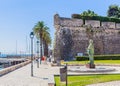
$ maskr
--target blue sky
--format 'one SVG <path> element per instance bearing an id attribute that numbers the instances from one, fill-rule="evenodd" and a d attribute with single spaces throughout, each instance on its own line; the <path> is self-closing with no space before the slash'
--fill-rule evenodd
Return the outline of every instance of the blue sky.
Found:
<path id="1" fill-rule="evenodd" d="M 30 38 L 29 39 L 29 34 L 34 26 L 38 21 L 44 21 L 46 25 L 50 28 L 50 31 L 52 39 L 54 38 L 54 34 L 55 30 L 53 24 L 53 18 L 54 14 L 58 13 L 61 17 L 71 17 L 71 14 L 75 13 L 79 13 L 78 14 L 84 11 L 89 9 L 102 16 L 106 16 L 106 13 L 109 5 L 114 4 L 120 5 L 120 0 L 0 0 L 0 52 L 5 53 L 16 53 L 16 48 L 18 53 L 22 52 L 26 52 L 26 42 L 27 44 L 29 42 Z M 17 43 L 17 48 L 16 46 Z M 27 38 L 27 42 L 26 41 Z"/>

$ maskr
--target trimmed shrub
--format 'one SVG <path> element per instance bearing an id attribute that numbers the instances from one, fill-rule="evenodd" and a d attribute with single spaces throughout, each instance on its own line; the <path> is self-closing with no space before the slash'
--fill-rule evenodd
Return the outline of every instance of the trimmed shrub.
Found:
<path id="1" fill-rule="evenodd" d="M 94 58 L 94 60 L 120 60 L 120 55 L 95 55 Z M 89 60 L 89 57 L 87 56 L 76 56 L 76 60 L 78 61 L 82 61 Z"/>
<path id="2" fill-rule="evenodd" d="M 77 56 L 75 57 L 77 61 L 83 61 L 88 60 L 90 59 L 86 56 Z"/>
<path id="3" fill-rule="evenodd" d="M 120 19 L 116 18 L 105 17 L 101 16 L 82 16 L 79 14 L 72 14 L 72 18 L 78 19 L 89 20 L 98 20 L 102 22 L 114 22 L 119 23 L 120 21 Z"/>

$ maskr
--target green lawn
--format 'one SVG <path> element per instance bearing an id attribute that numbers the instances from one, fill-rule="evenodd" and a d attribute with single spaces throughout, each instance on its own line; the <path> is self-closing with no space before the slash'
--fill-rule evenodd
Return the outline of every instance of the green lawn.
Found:
<path id="1" fill-rule="evenodd" d="M 94 60 L 95 64 L 120 64 L 120 60 L 95 60 L 95 62 Z M 62 62 L 62 64 L 68 63 L 69 64 L 85 64 L 89 62 L 90 61 L 71 61 L 67 62 Z"/>
<path id="2" fill-rule="evenodd" d="M 68 76 L 68 86 L 84 86 L 89 84 L 93 84 L 97 83 L 106 82 L 117 80 L 120 80 L 120 75 L 88 75 L 86 76 Z M 60 82 L 60 77 L 59 76 L 55 76 L 55 78 L 56 86 L 65 86 L 65 82 Z"/>

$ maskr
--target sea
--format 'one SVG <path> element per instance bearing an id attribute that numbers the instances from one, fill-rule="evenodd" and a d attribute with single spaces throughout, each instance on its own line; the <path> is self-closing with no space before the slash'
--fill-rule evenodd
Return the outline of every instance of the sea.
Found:
<path id="1" fill-rule="evenodd" d="M 0 58 L 6 58 L 8 56 L 14 56 L 12 57 L 17 56 L 30 56 L 30 54 L 0 54 Z"/>
<path id="2" fill-rule="evenodd" d="M 0 54 L 0 58 L 6 58 L 8 56 L 12 56 L 10 57 L 14 56 L 12 57 L 16 56 L 27 57 L 31 55 L 29 54 L 16 54 L 18 55 L 14 54 Z M 5 68 L 1 67 L 1 65 L 0 64 L 0 70 Z"/>
<path id="3" fill-rule="evenodd" d="M 0 68 L 0 70 L 2 69 L 4 68 Z"/>
<path id="4" fill-rule="evenodd" d="M 7 54 L 0 54 L 0 58 L 7 57 Z"/>

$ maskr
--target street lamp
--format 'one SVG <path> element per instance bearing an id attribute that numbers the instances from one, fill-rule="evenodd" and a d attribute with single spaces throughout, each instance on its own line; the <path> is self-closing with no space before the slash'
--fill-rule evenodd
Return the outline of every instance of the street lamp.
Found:
<path id="1" fill-rule="evenodd" d="M 31 43 L 31 76 L 33 76 L 33 43 L 34 33 L 32 32 L 30 33 Z"/>
<path id="2" fill-rule="evenodd" d="M 39 41 L 37 41 L 37 68 L 39 68 Z"/>

